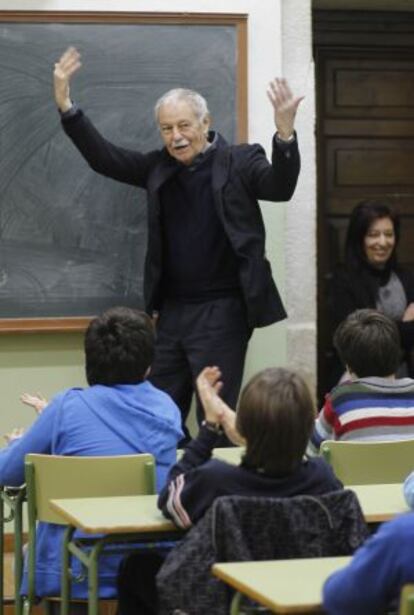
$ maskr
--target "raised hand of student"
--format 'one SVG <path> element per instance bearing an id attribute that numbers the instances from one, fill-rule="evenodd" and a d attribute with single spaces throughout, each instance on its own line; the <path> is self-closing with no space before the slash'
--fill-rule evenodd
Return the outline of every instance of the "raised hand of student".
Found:
<path id="1" fill-rule="evenodd" d="M 69 47 L 63 54 L 54 66 L 54 94 L 56 103 L 60 111 L 64 112 L 69 110 L 72 106 L 72 102 L 70 96 L 70 80 L 74 73 L 78 71 L 81 66 L 80 57 L 80 53 L 73 47 Z"/>
<path id="2" fill-rule="evenodd" d="M 14 428 L 11 432 L 4 434 L 4 439 L 6 440 L 7 444 L 10 444 L 17 439 L 21 438 L 23 436 L 24 432 L 24 428 Z"/>
<path id="3" fill-rule="evenodd" d="M 274 112 L 274 120 L 276 129 L 279 137 L 283 140 L 288 140 L 293 136 L 295 119 L 298 107 L 304 96 L 294 96 L 286 80 L 282 78 L 276 78 L 270 82 L 267 92 L 267 95 L 272 105 Z"/>
<path id="4" fill-rule="evenodd" d="M 234 445 L 239 446 L 245 446 L 245 441 L 236 428 L 236 413 L 227 406 L 224 410 L 223 415 L 221 421 L 221 425 L 227 437 Z"/>
<path id="5" fill-rule="evenodd" d="M 229 440 L 236 445 L 243 445 L 244 441 L 238 432 L 235 426 L 235 419 L 236 415 L 234 411 L 219 397 L 219 393 L 222 387 L 221 373 L 218 367 L 215 366 L 211 367 L 206 367 L 199 375 L 196 383 L 199 396 L 204 409 L 206 420 L 213 423 L 220 423 L 224 430 Z"/>
<path id="6" fill-rule="evenodd" d="M 41 414 L 44 409 L 48 405 L 48 401 L 41 393 L 37 393 L 33 395 L 28 393 L 23 393 L 20 397 L 20 401 L 25 404 L 34 408 L 35 411 L 38 415 Z"/>
<path id="7" fill-rule="evenodd" d="M 225 404 L 218 395 L 222 387 L 221 376 L 221 372 L 217 366 L 211 366 L 204 368 L 197 378 L 196 383 L 198 394 L 204 410 L 206 420 L 210 422 L 217 423 L 221 422 L 221 418 L 223 414 L 223 407 L 227 405 Z"/>

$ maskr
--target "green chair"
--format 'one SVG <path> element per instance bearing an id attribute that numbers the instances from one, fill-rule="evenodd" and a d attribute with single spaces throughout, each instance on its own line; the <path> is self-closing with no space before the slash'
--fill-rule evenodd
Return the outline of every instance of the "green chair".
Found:
<path id="1" fill-rule="evenodd" d="M 15 613 L 18 614 L 22 612 L 22 601 L 20 593 L 20 588 L 23 569 L 23 504 L 26 499 L 26 489 L 24 484 L 20 487 L 14 487 L 0 486 L 0 579 L 4 579 L 4 524 L 13 521 L 14 527 L 14 596 Z M 4 598 L 3 583 L 0 582 L 0 615 L 3 615 L 4 609 Z"/>
<path id="2" fill-rule="evenodd" d="M 329 462 L 338 478 L 346 485 L 352 485 L 398 483 L 402 482 L 414 468 L 414 440 L 384 441 L 373 442 L 349 441 L 331 441 L 327 440 L 321 443 L 321 454 Z"/>
<path id="3" fill-rule="evenodd" d="M 399 615 L 414 615 L 414 584 L 408 584 L 403 586 L 401 591 L 400 600 Z"/>
<path id="4" fill-rule="evenodd" d="M 89 457 L 61 456 L 30 454 L 25 457 L 25 468 L 28 508 L 28 594 L 23 601 L 23 613 L 28 614 L 36 601 L 35 572 L 36 542 L 36 525 L 37 521 L 66 525 L 59 515 L 51 509 L 49 503 L 51 499 L 156 494 L 155 465 L 153 456 L 149 454 L 116 456 Z M 84 540 L 84 545 L 94 544 L 86 557 L 81 548 L 70 549 L 81 561 L 88 571 L 91 599 L 97 614 L 98 594 L 98 558 L 105 545 L 92 538 Z M 70 560 L 68 548 L 74 529 L 69 527 L 65 532 L 62 563 L 62 612 L 68 613 L 70 590 L 69 566 Z"/>

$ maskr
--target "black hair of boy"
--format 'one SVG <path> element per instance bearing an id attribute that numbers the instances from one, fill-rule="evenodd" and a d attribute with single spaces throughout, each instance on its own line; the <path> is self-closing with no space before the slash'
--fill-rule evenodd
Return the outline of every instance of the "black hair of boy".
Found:
<path id="1" fill-rule="evenodd" d="M 246 465 L 271 476 L 286 476 L 292 473 L 300 466 L 313 428 L 315 417 L 315 405 L 308 387 L 303 379 L 297 374 L 285 368 L 269 368 L 260 372 L 249 381 L 242 392 L 236 416 L 236 428 L 246 440 L 246 451 L 243 462 Z"/>
<path id="2" fill-rule="evenodd" d="M 360 309 L 352 313 L 339 325 L 334 334 L 333 343 L 344 366 L 359 378 L 370 377 L 387 377 L 395 374 L 401 361 L 401 350 L 399 330 L 395 322 L 384 314 L 372 309 Z"/>
<path id="3" fill-rule="evenodd" d="M 86 370 L 86 377 L 89 385 L 101 384 L 109 386 L 119 384 L 135 384 L 143 381 L 153 360 L 154 354 L 154 328 L 150 318 L 145 312 L 126 307 L 113 307 L 91 321 L 86 331 L 84 343 Z"/>

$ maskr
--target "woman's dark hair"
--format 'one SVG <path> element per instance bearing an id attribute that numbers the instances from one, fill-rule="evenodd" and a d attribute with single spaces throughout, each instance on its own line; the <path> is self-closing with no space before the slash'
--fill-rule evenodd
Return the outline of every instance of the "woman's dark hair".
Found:
<path id="1" fill-rule="evenodd" d="M 347 266 L 353 269 L 358 270 L 367 263 L 364 247 L 364 239 L 372 223 L 381 218 L 390 218 L 394 224 L 395 243 L 395 247 L 387 265 L 393 269 L 397 266 L 396 251 L 400 236 L 400 223 L 399 218 L 395 212 L 384 202 L 373 200 L 367 200 L 359 203 L 353 210 L 349 222 L 345 244 L 345 262 Z"/>
<path id="2" fill-rule="evenodd" d="M 152 321 L 146 313 L 126 307 L 116 307 L 106 311 L 91 321 L 86 331 L 84 343 L 86 367 L 86 376 L 89 385 L 101 384 L 109 386 L 117 384 L 134 384 L 142 381 L 153 360 L 154 352 L 154 331 Z"/>
<path id="3" fill-rule="evenodd" d="M 348 367 L 358 378 L 370 377 L 385 377 L 395 374 L 401 361 L 401 351 L 399 330 L 395 322 L 384 314 L 372 309 L 360 309 L 352 313 L 339 325 L 334 334 L 333 343 L 344 366 Z"/>
<path id="4" fill-rule="evenodd" d="M 300 376 L 286 368 L 269 368 L 260 372 L 251 379 L 242 391 L 236 418 L 236 428 L 246 441 L 246 449 L 244 463 L 248 466 L 272 476 L 285 476 L 294 472 L 300 465 L 313 428 L 315 416 L 315 407 L 309 388 Z"/>

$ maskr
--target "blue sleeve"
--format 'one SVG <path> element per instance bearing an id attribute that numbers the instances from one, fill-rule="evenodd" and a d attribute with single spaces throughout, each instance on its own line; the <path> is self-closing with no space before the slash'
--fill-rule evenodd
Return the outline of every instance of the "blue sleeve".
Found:
<path id="1" fill-rule="evenodd" d="M 411 509 L 414 509 L 414 472 L 412 472 L 406 479 L 403 486 L 403 490 L 406 501 L 408 505 Z"/>
<path id="2" fill-rule="evenodd" d="M 175 464 L 177 457 L 177 441 L 172 441 L 169 445 L 160 450 L 156 457 L 156 472 L 157 494 L 161 491 L 165 485 L 167 480 L 168 474 L 171 468 Z"/>
<path id="3" fill-rule="evenodd" d="M 329 615 L 376 615 L 385 611 L 388 605 L 398 598 L 401 588 L 405 583 L 414 581 L 414 559 L 412 555 L 412 542 L 410 538 L 414 536 L 414 515 L 409 514 L 398 518 L 391 522 L 383 524 L 376 534 L 369 539 L 355 554 L 349 565 L 335 573 L 327 580 L 323 589 L 323 607 Z"/>
<path id="4" fill-rule="evenodd" d="M 9 445 L 0 451 L 0 485 L 19 486 L 25 482 L 24 471 L 24 466 L 25 454 L 32 453 L 50 454 L 52 450 L 55 420 L 61 404 L 62 398 L 62 393 L 53 399 L 44 410 L 36 419 L 34 423 L 22 437 L 15 440 Z"/>

